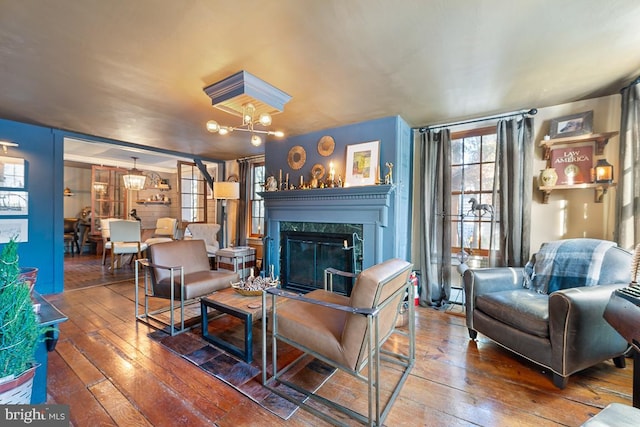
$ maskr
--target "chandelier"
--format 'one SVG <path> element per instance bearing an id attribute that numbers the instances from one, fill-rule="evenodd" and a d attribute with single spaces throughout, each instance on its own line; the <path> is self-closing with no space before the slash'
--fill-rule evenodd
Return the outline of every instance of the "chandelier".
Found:
<path id="1" fill-rule="evenodd" d="M 212 105 L 216 108 L 242 118 L 242 124 L 237 126 L 224 126 L 213 120 L 207 122 L 206 127 L 209 132 L 224 135 L 236 130 L 251 133 L 251 144 L 257 147 L 261 145 L 263 141 L 260 135 L 269 135 L 282 138 L 285 134 L 281 131 L 276 131 L 256 129 L 255 125 L 266 127 L 270 126 L 272 122 L 272 115 L 281 112 L 286 104 L 292 97 L 246 71 L 241 71 L 203 89 L 212 100 Z"/>
<path id="2" fill-rule="evenodd" d="M 134 161 L 134 165 L 133 169 L 129 170 L 127 174 L 123 176 L 124 185 L 126 189 L 131 190 L 140 190 L 144 189 L 146 177 L 140 170 L 136 169 L 136 163 L 137 157 L 131 157 Z"/>
<path id="3" fill-rule="evenodd" d="M 255 129 L 253 124 L 259 124 L 266 127 L 271 125 L 272 121 L 271 114 L 264 112 L 257 116 L 256 109 L 253 103 L 249 102 L 242 105 L 242 125 L 238 126 L 222 126 L 214 120 L 209 120 L 206 124 L 207 130 L 212 133 L 218 133 L 221 135 L 225 135 L 233 131 L 242 131 L 251 133 L 251 144 L 256 147 L 262 144 L 262 139 L 258 134 L 272 135 L 278 137 L 283 137 L 284 133 L 281 131 L 271 131 Z"/>

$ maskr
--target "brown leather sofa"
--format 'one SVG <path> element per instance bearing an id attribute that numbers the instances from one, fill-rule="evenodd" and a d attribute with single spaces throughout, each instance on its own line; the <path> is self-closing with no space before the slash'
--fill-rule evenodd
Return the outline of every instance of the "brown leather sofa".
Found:
<path id="1" fill-rule="evenodd" d="M 575 277 L 556 277 L 558 283 L 567 282 L 567 288 L 544 293 L 525 287 L 525 268 L 498 268 L 468 269 L 464 274 L 466 321 L 471 339 L 476 339 L 478 331 L 507 349 L 548 369 L 553 373 L 553 383 L 560 388 L 566 387 L 569 375 L 611 358 L 619 368 L 625 366 L 624 354 L 628 347 L 627 343 L 602 317 L 611 293 L 616 289 L 628 285 L 630 278 L 631 254 L 615 245 L 603 251 L 597 280 L 589 286 L 575 287 Z M 569 239 L 576 245 L 604 242 L 593 239 Z"/>
<path id="2" fill-rule="evenodd" d="M 186 330 L 184 324 L 184 308 L 185 302 L 207 295 L 219 290 L 230 287 L 232 283 L 239 281 L 238 273 L 222 270 L 211 270 L 204 240 L 178 240 L 151 245 L 148 249 L 148 260 L 138 260 L 136 264 L 136 281 L 137 287 L 140 279 L 139 266 L 143 267 L 145 302 L 144 314 L 136 314 L 137 319 L 143 321 L 151 319 L 169 326 L 171 335 Z M 169 299 L 170 303 L 169 307 L 152 312 L 148 310 L 148 297 L 157 297 Z M 176 326 L 173 319 L 174 307 L 174 301 L 179 301 L 180 315 L 180 328 Z M 164 311 L 170 311 L 170 320 L 169 324 L 154 316 Z M 138 306 L 136 291 L 136 308 Z"/>

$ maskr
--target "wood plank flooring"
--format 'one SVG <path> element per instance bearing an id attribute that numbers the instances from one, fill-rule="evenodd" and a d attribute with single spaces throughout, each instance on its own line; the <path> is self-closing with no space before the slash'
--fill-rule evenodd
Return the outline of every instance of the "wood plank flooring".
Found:
<path id="1" fill-rule="evenodd" d="M 195 366 L 177 356 L 146 336 L 152 329 L 134 321 L 134 288 L 123 282 L 77 289 L 89 274 L 93 277 L 103 276 L 106 283 L 113 277 L 96 256 L 84 255 L 66 258 L 65 284 L 72 290 L 46 297 L 70 318 L 61 325 L 60 340 L 55 351 L 49 354 L 48 403 L 70 404 L 71 423 L 75 426 L 323 426 L 327 424 L 301 409 L 288 422 L 278 418 L 222 382 L 203 373 Z M 566 389 L 561 391 L 553 386 L 550 373 L 503 349 L 482 336 L 476 341 L 469 340 L 463 317 L 459 314 L 418 306 L 416 323 L 417 339 L 417 363 L 385 423 L 390 426 L 578 426 L 612 401 L 631 405 L 632 383 L 632 360 L 628 359 L 626 369 L 617 369 L 610 360 L 572 376 Z M 322 391 L 359 406 L 366 400 L 355 380 L 347 375 L 337 374 L 324 387 Z M 124 266 L 116 278 L 120 280 L 133 271 L 132 266 Z"/>

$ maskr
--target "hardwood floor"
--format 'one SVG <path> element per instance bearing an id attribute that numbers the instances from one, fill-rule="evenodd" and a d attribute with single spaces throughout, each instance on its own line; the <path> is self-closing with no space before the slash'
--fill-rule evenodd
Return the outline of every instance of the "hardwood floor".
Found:
<path id="1" fill-rule="evenodd" d="M 54 352 L 49 354 L 48 403 L 70 404 L 71 423 L 75 426 L 115 425 L 120 426 L 152 425 L 157 426 L 323 426 L 327 424 L 303 410 L 298 410 L 288 422 L 278 418 L 224 383 L 201 372 L 199 368 L 177 356 L 147 336 L 151 329 L 134 321 L 134 289 L 126 282 L 75 289 L 76 284 L 86 279 L 87 275 L 103 276 L 107 282 L 112 277 L 93 256 L 84 254 L 66 260 L 69 273 L 64 276 L 71 290 L 46 297 L 70 318 L 61 325 L 60 340 Z M 616 369 L 611 360 L 572 376 L 566 389 L 561 391 L 553 386 L 550 373 L 503 349 L 482 336 L 476 341 L 469 340 L 463 317 L 456 306 L 450 313 L 423 307 L 417 307 L 417 363 L 385 423 L 389 426 L 550 426 L 555 425 L 578 426 L 612 401 L 631 405 L 632 383 L 632 364 L 629 358 L 626 369 Z M 325 385 L 331 394 L 360 403 L 365 396 L 358 395 L 352 377 L 337 374 Z M 132 267 L 126 266 L 118 275 L 118 279 L 132 273 Z"/>

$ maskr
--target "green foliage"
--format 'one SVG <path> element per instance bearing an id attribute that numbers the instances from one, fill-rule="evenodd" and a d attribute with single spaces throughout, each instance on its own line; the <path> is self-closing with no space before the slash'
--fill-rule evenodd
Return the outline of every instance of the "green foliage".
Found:
<path id="1" fill-rule="evenodd" d="M 0 256 L 0 378 L 10 375 L 18 376 L 33 365 L 36 347 L 41 337 L 41 328 L 34 310 L 29 288 L 19 277 L 20 271 L 17 250 L 18 245 L 12 238 L 4 247 Z"/>

